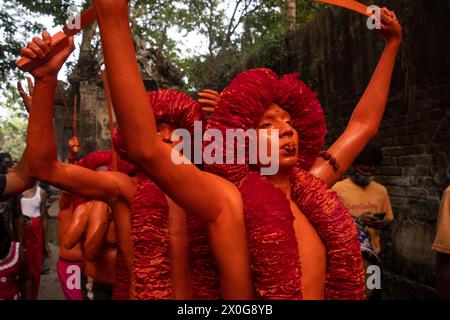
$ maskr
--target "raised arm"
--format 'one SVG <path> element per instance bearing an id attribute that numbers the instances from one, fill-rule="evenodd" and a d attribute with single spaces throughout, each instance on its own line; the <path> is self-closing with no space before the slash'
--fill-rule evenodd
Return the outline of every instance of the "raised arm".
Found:
<path id="1" fill-rule="evenodd" d="M 140 167 L 171 199 L 188 212 L 194 214 L 209 226 L 211 243 L 220 272 L 224 298 L 244 299 L 253 297 L 249 268 L 249 262 L 242 203 L 239 192 L 233 184 L 217 176 L 203 172 L 192 164 L 184 164 L 176 165 L 171 158 L 172 149 L 162 142 L 157 133 L 155 119 L 148 101 L 147 95 L 136 60 L 128 18 L 127 1 L 96 0 L 94 4 L 101 35 L 106 71 L 114 109 L 132 161 Z"/>
<path id="2" fill-rule="evenodd" d="M 171 158 L 171 149 L 158 138 L 155 121 L 137 63 L 129 23 L 127 1 L 96 0 L 94 4 L 99 25 L 108 80 L 116 116 L 127 146 L 131 158 L 169 197 L 182 207 L 200 216 L 207 222 L 216 220 L 226 204 L 227 192 L 219 183 L 217 178 L 212 178 L 191 164 L 175 165 Z"/>
<path id="3" fill-rule="evenodd" d="M 0 200 L 5 200 L 30 188 L 36 183 L 35 179 L 31 177 L 29 171 L 28 166 L 24 158 L 22 156 L 17 166 L 13 170 L 6 174 L 6 185 L 3 194 L 0 194 Z M 23 99 L 24 104 L 28 112 L 31 104 L 31 96 L 33 89 L 33 85 L 31 79 L 27 78 L 29 90 L 30 94 L 27 94 L 23 88 L 20 82 L 18 82 L 18 90 Z"/>
<path id="4" fill-rule="evenodd" d="M 392 73 L 394 68 L 396 57 L 402 38 L 402 32 L 401 27 L 394 13 L 385 8 L 381 9 L 381 28 L 380 32 L 386 41 L 386 45 L 369 84 L 354 111 L 347 127 L 344 132 L 330 148 L 328 152 L 330 156 L 335 158 L 339 166 L 339 170 L 334 170 L 324 158 L 318 158 L 313 165 L 310 172 L 323 180 L 331 187 L 346 171 L 354 160 L 364 147 L 376 134 L 380 125 L 385 108 L 389 91 Z"/>
<path id="5" fill-rule="evenodd" d="M 44 64 L 32 71 L 35 83 L 27 133 L 27 146 L 25 154 L 30 174 L 40 180 L 72 193 L 80 195 L 87 198 L 98 199 L 109 203 L 121 197 L 130 199 L 134 190 L 130 187 L 134 184 L 128 176 L 120 173 L 100 173 L 73 165 L 60 163 L 57 159 L 56 152 L 56 147 L 53 130 L 53 106 L 57 81 L 57 75 L 61 67 L 74 48 L 73 39 L 69 38 L 64 49 Z M 34 59 L 38 59 L 48 53 L 51 42 L 51 36 L 45 31 L 42 39 L 36 37 L 28 44 L 27 48 L 22 48 L 22 55 Z"/>

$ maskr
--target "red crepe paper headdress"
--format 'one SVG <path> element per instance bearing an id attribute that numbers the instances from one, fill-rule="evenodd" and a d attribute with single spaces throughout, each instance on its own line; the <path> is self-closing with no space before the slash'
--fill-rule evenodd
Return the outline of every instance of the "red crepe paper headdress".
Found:
<path id="1" fill-rule="evenodd" d="M 257 122 L 273 102 L 288 112 L 293 120 L 293 125 L 299 135 L 299 154 L 297 166 L 305 170 L 309 169 L 323 146 L 326 133 L 325 117 L 321 106 L 314 93 L 305 83 L 298 79 L 299 73 L 289 74 L 279 78 L 272 70 L 262 68 L 250 70 L 240 73 L 222 93 L 220 100 L 212 116 L 208 122 L 206 129 L 214 128 L 219 130 L 225 135 L 225 129 L 244 129 L 255 128 Z M 242 179 L 248 171 L 248 165 L 213 164 L 208 166 L 208 170 L 223 176 L 236 183 Z M 225 150 L 235 150 L 234 145 Z"/>
<path id="2" fill-rule="evenodd" d="M 109 171 L 113 170 L 112 169 L 112 155 L 111 150 L 103 150 L 99 151 L 96 151 L 89 154 L 84 157 L 77 162 L 77 165 L 93 170 L 95 170 L 102 166 L 107 166 Z M 118 156 L 117 163 L 117 170 L 128 175 L 133 175 L 136 171 L 135 166 L 128 162 L 123 160 Z"/>
<path id="3" fill-rule="evenodd" d="M 167 89 L 162 89 L 152 92 L 148 92 L 148 98 L 154 114 L 156 123 L 164 123 L 172 125 L 178 128 L 187 129 L 192 135 L 194 128 L 194 121 L 203 121 L 203 114 L 200 104 L 194 100 L 184 92 Z M 115 149 L 123 159 L 128 159 L 126 145 L 118 126 L 115 126 L 112 135 L 112 139 Z"/>
<path id="4" fill-rule="evenodd" d="M 183 128 L 193 133 L 195 121 L 203 121 L 203 116 L 200 104 L 194 100 L 184 92 L 167 89 L 161 89 L 157 91 L 148 93 L 148 97 L 157 123 L 164 123 L 172 125 L 178 128 Z"/>

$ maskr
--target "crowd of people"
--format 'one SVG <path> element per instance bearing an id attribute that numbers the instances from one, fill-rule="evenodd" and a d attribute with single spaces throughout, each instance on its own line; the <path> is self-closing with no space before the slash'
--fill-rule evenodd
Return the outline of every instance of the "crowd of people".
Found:
<path id="1" fill-rule="evenodd" d="M 47 32 L 29 42 L 21 52 L 23 57 L 39 63 L 30 73 L 35 78 L 32 96 L 20 91 L 30 113 L 27 135 L 27 145 L 22 158 L 11 171 L 2 173 L 0 182 L 2 198 L 20 198 L 20 210 L 2 221 L 0 256 L 0 299 L 37 299 L 43 254 L 48 256 L 46 228 L 46 194 L 37 184 L 37 180 L 61 189 L 58 223 L 59 247 L 58 274 L 66 300 L 91 299 L 361 299 L 378 296 L 366 290 L 365 266 L 379 264 L 380 232 L 394 219 L 386 189 L 371 179 L 382 160 L 380 150 L 368 144 L 377 132 L 384 112 L 396 56 L 402 39 L 401 27 L 394 13 L 385 8 L 381 11 L 382 35 L 386 44 L 371 81 L 354 111 L 346 130 L 326 151 L 322 150 L 326 133 L 324 113 L 314 93 L 293 73 L 280 78 L 270 69 L 254 69 L 240 73 L 220 94 L 211 90 L 202 91 L 197 102 L 183 92 L 167 89 L 146 93 L 135 57 L 126 1 L 110 1 L 96 0 L 94 6 L 100 30 L 108 84 L 118 125 L 111 131 L 113 150 L 96 151 L 77 160 L 80 142 L 75 135 L 69 142 L 70 151 L 67 161 L 57 160 L 53 126 L 53 105 L 58 73 L 67 58 L 74 49 L 73 38 L 68 37 L 57 53 L 49 55 L 53 40 Z M 195 122 L 205 121 L 204 128 L 217 133 L 254 129 L 259 133 L 257 139 L 277 146 L 279 171 L 273 175 L 263 175 L 259 172 L 267 163 L 249 164 L 247 152 L 244 161 L 237 161 L 238 155 L 227 153 L 244 142 L 238 138 L 215 147 L 213 157 L 228 160 L 206 161 L 199 167 L 180 154 L 185 161 L 174 163 L 173 154 L 178 141 L 173 141 L 174 130 L 182 128 L 193 135 Z M 207 120 L 203 114 L 202 106 L 215 109 Z M 351 165 L 353 174 L 339 183 Z M 9 232 L 7 224 L 18 226 Z"/>

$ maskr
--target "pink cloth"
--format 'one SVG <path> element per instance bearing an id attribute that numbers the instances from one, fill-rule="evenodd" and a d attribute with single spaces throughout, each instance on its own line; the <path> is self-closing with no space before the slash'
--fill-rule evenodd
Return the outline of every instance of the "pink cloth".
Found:
<path id="1" fill-rule="evenodd" d="M 81 287 L 81 274 L 83 270 L 84 266 L 84 262 L 77 262 L 64 260 L 61 258 L 59 258 L 57 264 L 57 270 L 60 283 L 66 301 L 67 300 L 83 300 L 83 297 Z"/>

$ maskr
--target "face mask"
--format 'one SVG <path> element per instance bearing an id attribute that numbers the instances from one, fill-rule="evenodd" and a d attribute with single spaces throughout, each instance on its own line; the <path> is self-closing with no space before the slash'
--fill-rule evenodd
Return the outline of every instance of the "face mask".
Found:
<path id="1" fill-rule="evenodd" d="M 372 182 L 374 178 L 374 176 L 368 176 L 362 175 L 358 173 L 356 173 L 351 176 L 352 181 L 358 185 L 364 187 L 370 184 L 371 180 Z"/>

